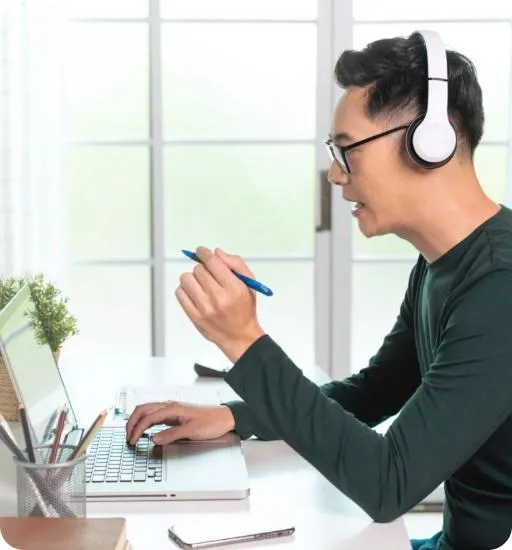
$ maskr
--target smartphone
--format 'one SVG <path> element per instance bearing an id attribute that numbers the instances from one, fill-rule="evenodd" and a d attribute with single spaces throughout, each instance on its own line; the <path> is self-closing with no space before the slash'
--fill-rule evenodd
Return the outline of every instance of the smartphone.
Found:
<path id="1" fill-rule="evenodd" d="M 222 520 L 181 524 L 171 526 L 168 531 L 170 538 L 182 548 L 191 549 L 211 548 L 231 544 L 266 539 L 290 536 L 294 533 L 295 527 L 288 521 L 277 518 L 239 518 L 235 516 L 227 520 Z"/>

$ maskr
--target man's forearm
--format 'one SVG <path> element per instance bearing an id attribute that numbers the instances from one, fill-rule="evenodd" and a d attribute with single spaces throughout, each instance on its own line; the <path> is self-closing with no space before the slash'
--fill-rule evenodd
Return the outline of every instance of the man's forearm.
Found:
<path id="1" fill-rule="evenodd" d="M 422 490 L 421 477 L 415 474 L 406 478 L 400 493 L 395 490 L 402 480 L 398 478 L 401 471 L 395 461 L 395 445 L 366 426 L 332 399 L 325 396 L 314 383 L 303 374 L 276 343 L 267 338 L 255 344 L 230 371 L 226 377 L 226 382 L 247 401 L 247 412 L 253 409 L 264 422 L 271 426 L 275 433 L 321 472 L 331 483 L 364 509 L 368 514 L 378 521 L 388 521 L 406 509 Z"/>

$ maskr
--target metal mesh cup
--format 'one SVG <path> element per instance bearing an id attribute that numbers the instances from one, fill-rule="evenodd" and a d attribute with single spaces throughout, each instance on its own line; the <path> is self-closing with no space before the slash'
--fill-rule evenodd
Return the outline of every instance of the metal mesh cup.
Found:
<path id="1" fill-rule="evenodd" d="M 59 517 L 86 517 L 86 486 L 85 467 L 86 455 L 72 460 L 68 460 L 75 448 L 74 446 L 66 445 L 59 446 L 56 462 L 49 465 L 48 460 L 51 450 L 51 445 L 34 447 L 35 463 L 23 462 L 14 457 L 17 474 L 17 487 L 18 517 L 32 516 Z"/>

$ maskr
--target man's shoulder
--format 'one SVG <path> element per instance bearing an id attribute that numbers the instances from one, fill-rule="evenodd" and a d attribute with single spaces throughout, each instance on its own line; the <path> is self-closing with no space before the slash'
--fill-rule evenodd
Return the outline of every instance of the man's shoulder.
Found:
<path id="1" fill-rule="evenodd" d="M 501 259 L 496 258 L 489 262 L 474 263 L 464 276 L 455 281 L 451 289 L 449 302 L 456 310 L 460 305 L 468 314 L 471 310 L 475 316 L 480 317 L 485 316 L 486 311 L 492 315 L 492 306 L 497 310 L 501 310 L 505 306 L 509 312 L 512 305 L 512 261 L 507 258 Z"/>
<path id="2" fill-rule="evenodd" d="M 512 268 L 512 210 L 506 207 L 502 207 L 500 214 L 494 221 L 486 226 L 482 234 L 482 239 L 481 248 L 486 247 L 489 251 L 490 269 L 498 267 L 508 266 Z"/>
<path id="3" fill-rule="evenodd" d="M 469 246 L 457 267 L 454 282 L 462 286 L 477 284 L 508 284 L 512 273 L 512 211 L 504 206 L 502 212 L 492 223 L 486 224 L 482 231 L 478 233 Z"/>

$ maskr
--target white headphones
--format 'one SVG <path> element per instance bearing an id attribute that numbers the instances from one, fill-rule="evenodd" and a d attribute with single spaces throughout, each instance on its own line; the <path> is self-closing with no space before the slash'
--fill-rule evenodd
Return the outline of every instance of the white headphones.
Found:
<path id="1" fill-rule="evenodd" d="M 425 45 L 427 56 L 428 95 L 426 112 L 413 121 L 407 130 L 405 138 L 406 150 L 413 161 L 425 168 L 437 168 L 447 163 L 454 155 L 456 148 L 456 133 L 448 118 L 448 77 L 446 52 L 441 37 L 433 31 L 419 31 L 423 39 Z"/>

